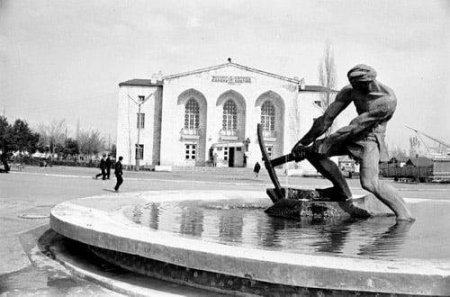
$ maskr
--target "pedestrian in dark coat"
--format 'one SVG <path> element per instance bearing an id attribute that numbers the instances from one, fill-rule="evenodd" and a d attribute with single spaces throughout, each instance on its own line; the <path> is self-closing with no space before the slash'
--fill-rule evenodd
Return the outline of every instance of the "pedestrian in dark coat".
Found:
<path id="1" fill-rule="evenodd" d="M 121 155 L 115 165 L 115 175 L 117 179 L 117 182 L 114 188 L 115 191 L 118 192 L 120 186 L 123 182 L 122 174 L 123 175 L 121 160 L 122 162 L 123 158 Z"/>
<path id="2" fill-rule="evenodd" d="M 99 167 L 101 171 L 101 173 L 97 174 L 95 177 L 96 180 L 99 176 L 102 176 L 102 179 L 105 180 L 106 178 L 106 154 L 104 154 L 100 162 Z"/>
<path id="3" fill-rule="evenodd" d="M 109 153 L 108 155 L 105 162 L 106 162 L 106 177 L 109 181 L 110 178 L 110 175 L 112 163 Z"/>
<path id="4" fill-rule="evenodd" d="M 261 164 L 260 166 L 259 162 L 256 162 L 256 163 L 254 167 L 253 172 L 255 173 L 255 177 L 257 178 L 260 170 L 261 168 Z"/>
<path id="5" fill-rule="evenodd" d="M 10 169 L 10 168 L 7 161 L 8 159 L 8 154 L 5 152 L 4 152 L 0 155 L 1 163 L 3 164 L 4 168 L 2 171 L 0 168 L 0 172 L 8 173 Z"/>

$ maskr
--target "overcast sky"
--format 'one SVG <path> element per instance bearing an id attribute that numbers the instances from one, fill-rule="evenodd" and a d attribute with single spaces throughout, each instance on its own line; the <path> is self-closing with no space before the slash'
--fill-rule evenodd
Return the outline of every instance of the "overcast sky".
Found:
<path id="1" fill-rule="evenodd" d="M 347 84 L 345 74 L 354 64 L 363 63 L 373 66 L 378 71 L 378 79 L 395 90 L 399 102 L 396 114 L 388 129 L 388 144 L 407 147 L 410 131 L 403 127 L 407 124 L 450 143 L 449 51 L 450 53 L 450 1 L 348 1 L 210 1 L 136 1 L 114 0 L 97 1 L 17 0 L 0 0 L 0 113 L 4 113 L 11 122 L 18 118 L 26 119 L 32 126 L 56 119 L 66 119 L 74 132 L 78 118 L 82 129 L 98 129 L 107 140 L 109 134 L 114 139 L 116 135 L 116 124 L 118 83 L 133 78 L 150 78 L 153 73 L 172 74 L 224 63 L 229 56 L 236 63 L 287 76 L 305 78 L 307 84 L 318 84 L 318 64 L 327 40 L 332 43 L 336 61 L 339 89 Z"/>

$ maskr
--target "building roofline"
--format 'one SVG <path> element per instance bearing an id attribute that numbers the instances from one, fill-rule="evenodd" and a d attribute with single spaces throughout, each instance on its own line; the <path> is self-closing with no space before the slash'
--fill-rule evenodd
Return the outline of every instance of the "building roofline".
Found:
<path id="1" fill-rule="evenodd" d="M 125 87 L 123 86 L 132 87 L 162 87 L 164 84 L 164 80 L 157 80 L 137 78 L 134 78 L 129 80 L 119 83 L 119 87 Z M 316 93 L 327 92 L 328 88 L 322 86 L 316 85 L 304 85 L 304 88 L 299 88 L 298 92 L 309 92 Z M 218 69 L 222 65 L 214 66 L 214 69 Z M 171 76 L 171 78 L 176 77 L 182 76 L 185 74 L 181 74 L 177 76 Z M 331 90 L 332 93 L 337 93 L 337 90 Z M 201 69 L 197 70 L 192 71 L 198 73 Z M 213 67 L 207 68 L 202 68 L 211 70 Z M 185 76 L 192 74 L 186 72 Z M 223 65 L 232 64 L 228 63 L 226 64 L 221 64 Z M 298 81 L 294 79 L 296 82 Z"/>
<path id="2" fill-rule="evenodd" d="M 230 62 L 222 64 L 194 70 L 186 72 L 170 75 L 165 76 L 164 75 L 163 80 L 176 78 L 195 74 L 203 72 L 210 71 L 226 67 L 231 66 L 244 70 L 264 75 L 276 78 L 282 80 L 288 81 L 292 83 L 299 84 L 301 83 L 301 79 L 292 78 L 264 71 L 254 68 L 241 65 L 236 63 Z"/>
<path id="3" fill-rule="evenodd" d="M 157 81 L 149 79 L 135 79 L 137 78 L 123 82 L 119 83 L 119 87 L 126 86 L 139 86 L 154 87 L 158 87 L 163 85 L 163 82 L 161 81 Z"/>
<path id="4" fill-rule="evenodd" d="M 335 93 L 339 92 L 338 90 L 330 89 L 326 87 L 318 85 L 305 85 L 304 88 L 300 88 L 299 91 L 300 92 L 326 92 L 331 91 L 329 92 Z"/>
<path id="5" fill-rule="evenodd" d="M 127 81 L 119 83 L 119 87 L 126 86 L 134 86 L 153 87 L 162 87 L 163 85 L 163 81 L 156 81 L 149 79 L 132 79 Z M 299 92 L 314 92 L 318 93 L 322 92 L 326 92 L 328 89 L 325 87 L 317 85 L 305 85 L 303 89 L 299 87 Z M 331 92 L 335 93 L 339 92 L 336 90 L 331 90 Z"/>

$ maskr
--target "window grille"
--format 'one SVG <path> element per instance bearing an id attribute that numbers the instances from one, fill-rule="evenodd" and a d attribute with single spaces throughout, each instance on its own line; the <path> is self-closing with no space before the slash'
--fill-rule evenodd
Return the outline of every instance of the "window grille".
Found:
<path id="1" fill-rule="evenodd" d="M 185 144 L 185 159 L 188 160 L 195 160 L 196 158 L 196 144 Z"/>
<path id="2" fill-rule="evenodd" d="M 230 99 L 224 104 L 223 109 L 223 121 L 222 126 L 223 130 L 229 131 L 233 131 L 237 130 L 237 107 L 233 100 Z"/>
<path id="3" fill-rule="evenodd" d="M 145 113 L 137 113 L 137 128 L 140 129 L 144 128 L 145 126 Z"/>
<path id="4" fill-rule="evenodd" d="M 229 148 L 228 147 L 224 147 L 224 160 L 227 161 L 228 160 L 228 156 Z"/>
<path id="5" fill-rule="evenodd" d="M 266 150 L 269 157 L 270 158 L 272 157 L 273 151 L 273 146 L 266 146 Z"/>
<path id="6" fill-rule="evenodd" d="M 187 129 L 198 129 L 199 127 L 199 118 L 200 120 L 199 106 L 198 102 L 193 98 L 192 98 L 190 99 L 189 99 L 185 106 L 185 115 L 184 128 Z"/>
<path id="7" fill-rule="evenodd" d="M 264 131 L 271 131 L 271 132 L 275 131 L 275 108 L 273 104 L 269 101 L 265 101 L 261 108 L 261 121 L 262 127 Z"/>
<path id="8" fill-rule="evenodd" d="M 136 159 L 142 160 L 143 159 L 144 149 L 144 145 L 142 144 L 136 144 L 135 147 L 136 145 L 136 150 L 135 155 L 136 153 Z"/>

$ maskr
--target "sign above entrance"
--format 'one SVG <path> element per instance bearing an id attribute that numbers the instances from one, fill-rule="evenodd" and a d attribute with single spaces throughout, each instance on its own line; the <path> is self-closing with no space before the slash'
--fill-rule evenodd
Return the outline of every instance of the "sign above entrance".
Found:
<path id="1" fill-rule="evenodd" d="M 212 145 L 215 147 L 241 147 L 245 145 L 241 142 L 223 142 L 221 143 L 216 143 Z"/>
<path id="2" fill-rule="evenodd" d="M 251 77 L 245 76 L 212 76 L 212 77 L 211 81 L 214 82 L 221 83 L 236 84 L 247 83 L 251 83 Z"/>

